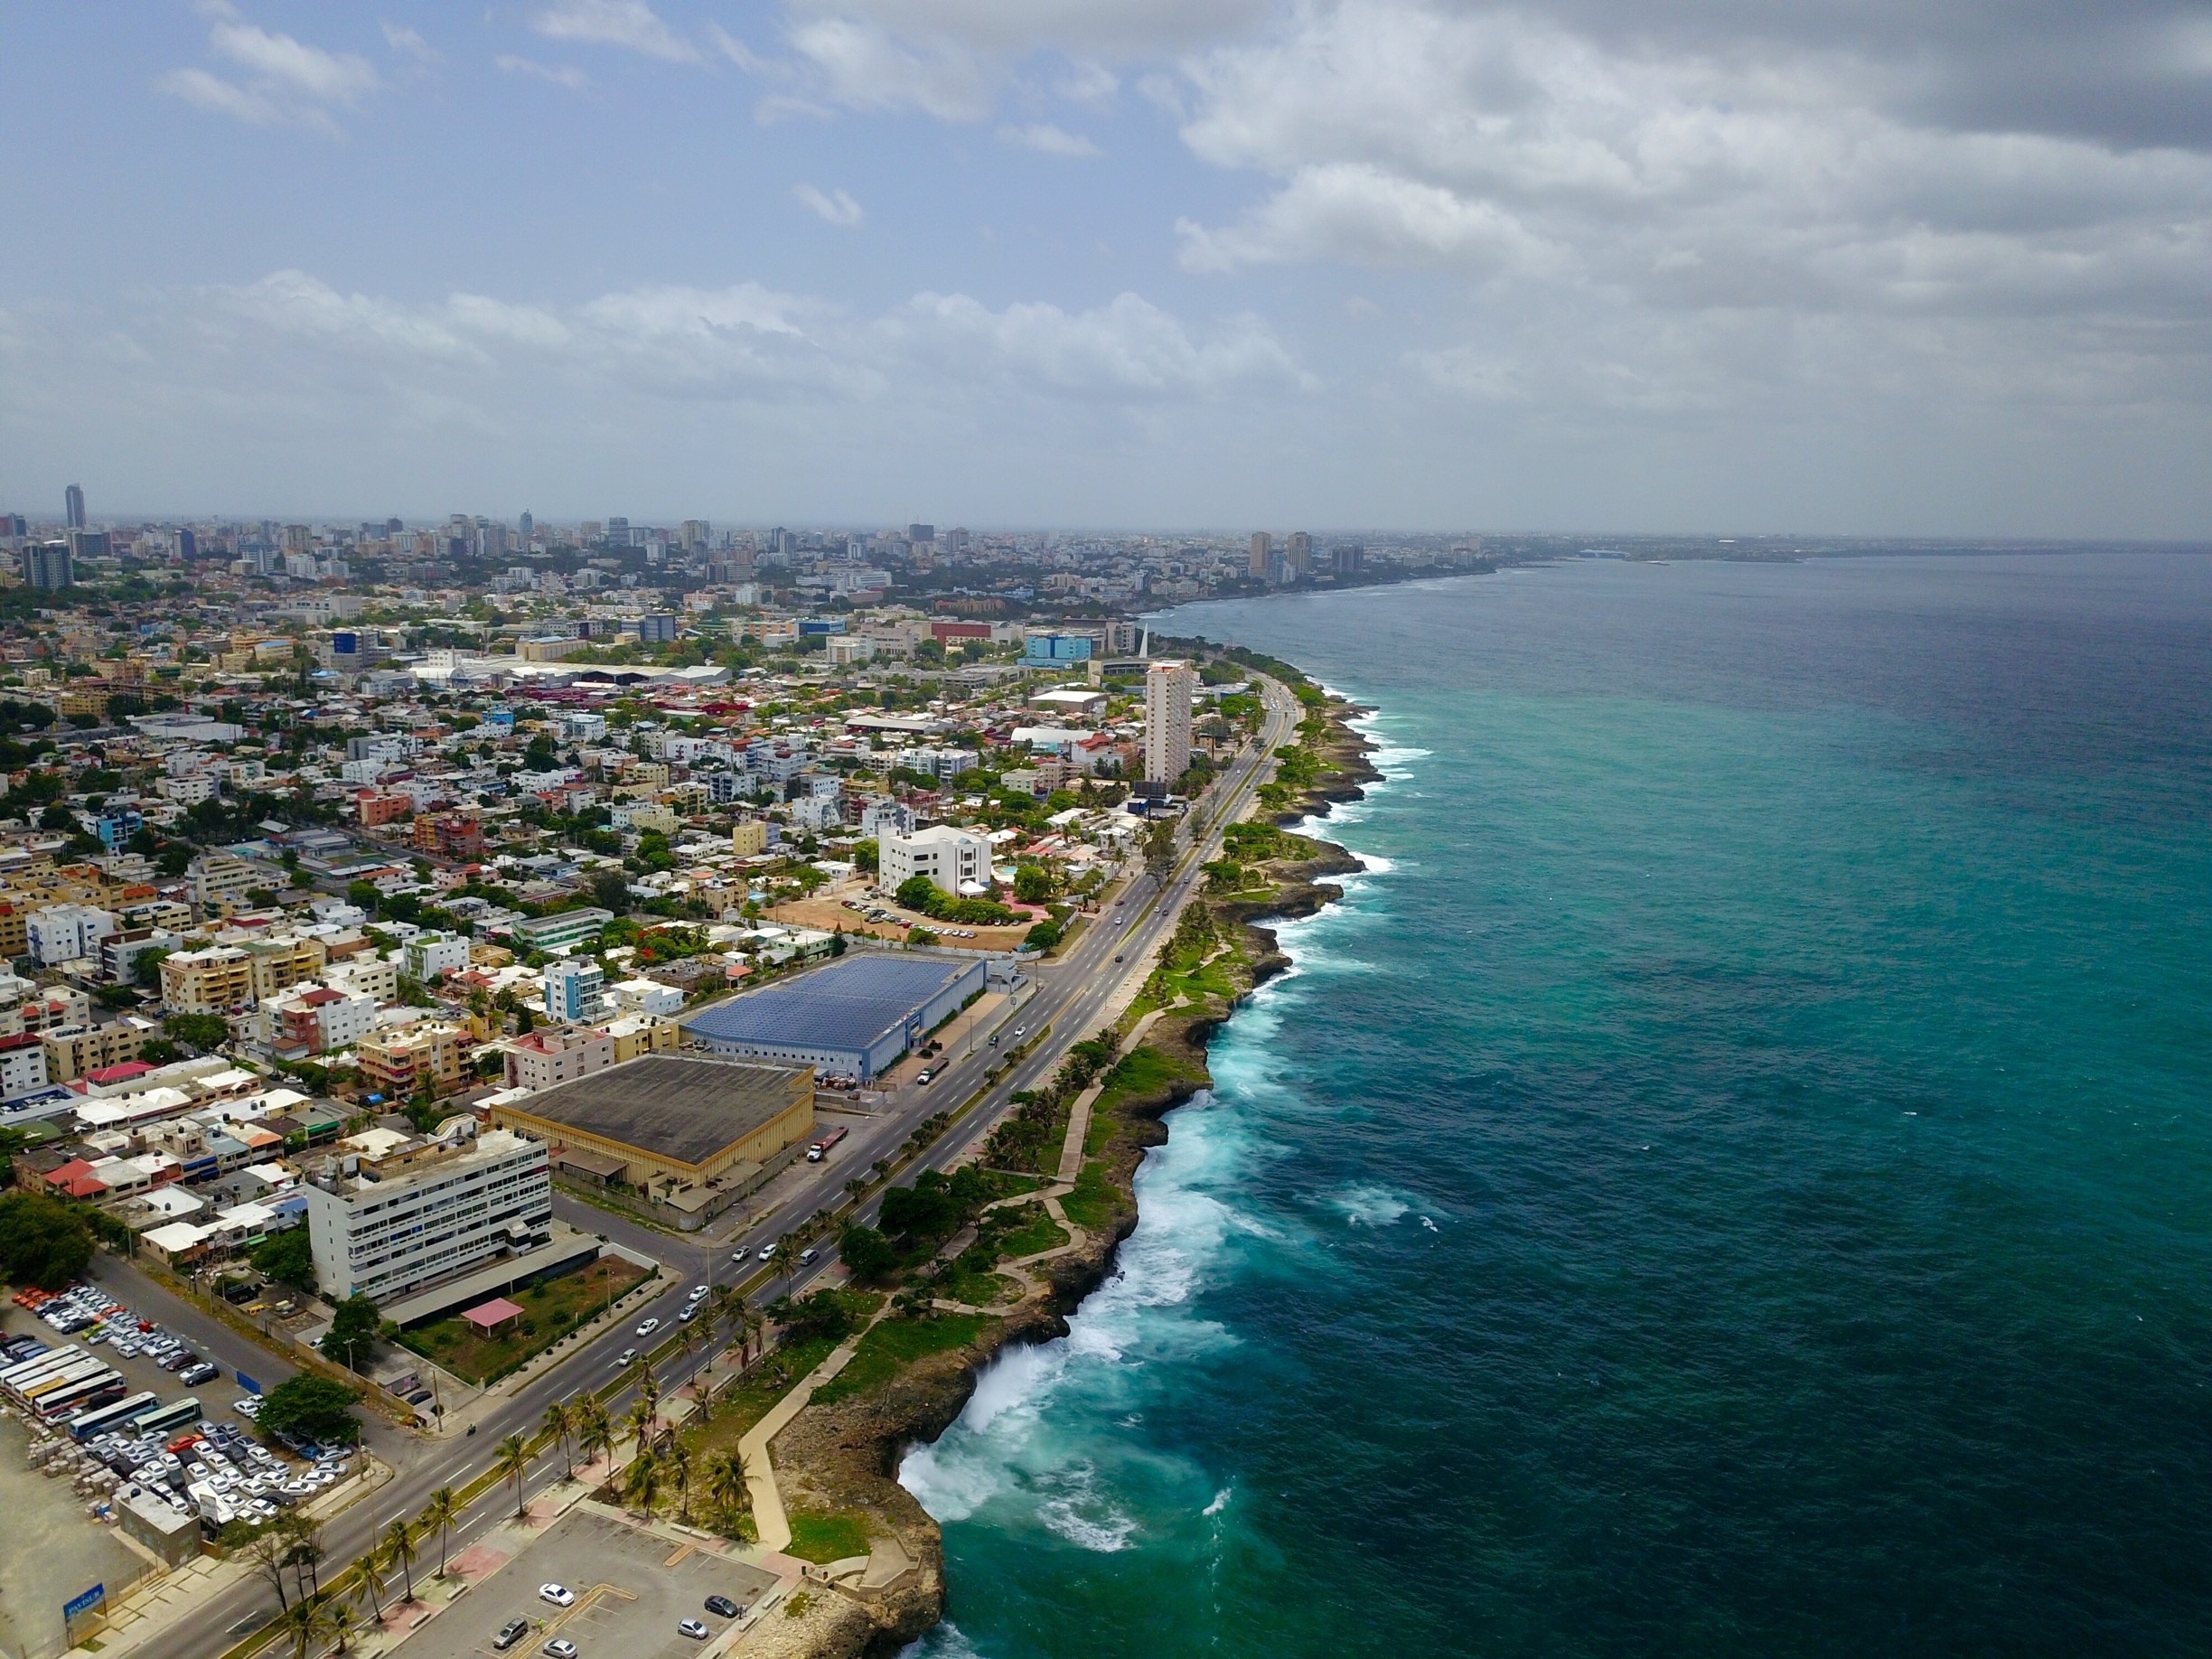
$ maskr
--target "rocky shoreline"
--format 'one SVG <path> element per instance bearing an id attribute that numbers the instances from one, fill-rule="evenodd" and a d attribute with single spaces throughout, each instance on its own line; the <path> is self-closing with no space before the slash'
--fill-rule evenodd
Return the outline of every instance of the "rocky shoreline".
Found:
<path id="1" fill-rule="evenodd" d="M 960 1417 L 986 1367 L 1010 1345 L 1049 1342 L 1068 1333 L 1067 1317 L 1112 1273 L 1119 1247 L 1138 1224 L 1133 1177 L 1147 1151 L 1168 1139 L 1166 1114 L 1210 1084 L 1205 1051 L 1211 1036 L 1256 987 L 1289 965 L 1263 919 L 1308 916 L 1343 895 L 1328 878 L 1365 867 L 1339 845 L 1284 831 L 1272 856 L 1252 867 L 1265 873 L 1268 889 L 1198 901 L 1230 940 L 1222 956 L 1233 994 L 1159 1014 L 1139 1047 L 1155 1051 L 1172 1081 L 1117 1098 L 1098 1120 L 1110 1132 L 1095 1159 L 1108 1202 L 1103 1225 L 1084 1228 L 1077 1246 L 1049 1263 L 1045 1284 L 965 1346 L 919 1359 L 872 1390 L 801 1411 L 770 1448 L 787 1504 L 864 1516 L 871 1537 L 894 1541 L 915 1569 L 886 1591 L 826 1587 L 781 1628 L 758 1634 L 751 1649 L 782 1659 L 847 1659 L 893 1654 L 935 1625 L 948 1611 L 941 1534 L 936 1523 L 895 1478 L 899 1461 L 912 1446 L 934 1441 Z M 1335 803 L 1357 800 L 1380 775 L 1367 757 L 1373 745 L 1349 725 L 1368 710 L 1331 698 L 1302 738 L 1318 765 L 1314 776 L 1264 813 L 1278 827 L 1326 816 Z"/>

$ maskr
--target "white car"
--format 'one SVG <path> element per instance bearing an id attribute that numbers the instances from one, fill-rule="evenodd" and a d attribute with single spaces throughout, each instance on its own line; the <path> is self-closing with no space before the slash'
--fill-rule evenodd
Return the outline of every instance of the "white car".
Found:
<path id="1" fill-rule="evenodd" d="M 661 1321 L 656 1317 L 649 1317 L 636 1326 L 633 1334 L 639 1337 L 648 1337 L 660 1328 Z"/>
<path id="2" fill-rule="evenodd" d="M 573 1605 L 576 1598 L 573 1590 L 558 1583 L 550 1582 L 539 1585 L 539 1593 L 540 1598 L 557 1607 L 565 1608 Z"/>
<path id="3" fill-rule="evenodd" d="M 733 1264 L 741 1264 L 748 1259 L 749 1252 L 746 1247 L 740 1246 L 732 1254 L 730 1259 Z"/>
<path id="4" fill-rule="evenodd" d="M 576 1659 L 578 1650 L 574 1643 L 563 1637 L 554 1637 L 544 1643 L 541 1652 L 551 1659 Z"/>
<path id="5" fill-rule="evenodd" d="M 689 1293 L 689 1299 L 696 1301 L 710 1295 L 710 1287 L 705 1284 L 694 1286 Z"/>

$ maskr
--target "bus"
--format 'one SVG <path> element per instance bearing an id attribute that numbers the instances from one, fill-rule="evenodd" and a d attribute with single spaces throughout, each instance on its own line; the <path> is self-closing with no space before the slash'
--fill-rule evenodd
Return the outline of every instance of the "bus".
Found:
<path id="1" fill-rule="evenodd" d="M 185 1396 L 168 1405 L 137 1418 L 135 1428 L 141 1434 L 156 1434 L 186 1428 L 200 1421 L 202 1416 L 202 1408 L 195 1396 Z"/>
<path id="2" fill-rule="evenodd" d="M 129 1386 L 121 1376 L 111 1369 L 103 1368 L 101 1372 L 61 1387 L 41 1396 L 36 1403 L 40 1417 L 52 1423 L 71 1413 L 122 1398 Z"/>
<path id="3" fill-rule="evenodd" d="M 156 1407 L 159 1401 L 158 1395 L 148 1390 L 96 1409 L 81 1411 L 66 1425 L 72 1439 L 81 1443 L 108 1429 L 129 1427 L 138 1416 Z"/>
<path id="4" fill-rule="evenodd" d="M 86 1378 L 111 1373 L 113 1369 L 97 1359 L 87 1357 L 44 1373 L 15 1391 L 27 1405 L 41 1411 L 47 1410 L 46 1402 L 61 1390 L 64 1390 Z"/>
<path id="5" fill-rule="evenodd" d="M 93 1356 L 83 1347 L 72 1346 L 46 1353 L 0 1372 L 0 1386 L 19 1392 L 59 1370 Z"/>

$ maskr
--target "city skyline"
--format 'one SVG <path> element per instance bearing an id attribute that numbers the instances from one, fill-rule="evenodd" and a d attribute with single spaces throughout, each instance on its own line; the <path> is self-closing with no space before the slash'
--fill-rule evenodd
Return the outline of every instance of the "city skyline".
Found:
<path id="1" fill-rule="evenodd" d="M 23 118 L 0 187 L 13 223 L 63 229 L 0 283 L 0 508 L 43 514 L 61 484 L 81 483 L 98 512 L 432 517 L 466 501 L 577 520 L 605 509 L 802 525 L 956 516 L 971 524 L 1123 529 L 1262 523 L 2178 538 L 2212 530 L 2206 305 L 2212 269 L 2212 59 L 2196 11 L 2160 0 L 2003 20 L 1959 5 L 1895 18 L 1833 5 L 1751 14 L 1698 0 L 1627 9 L 1589 0 L 1540 13 L 1366 0 L 1283 8 L 1239 0 L 1186 5 L 531 0 L 464 18 L 420 4 L 340 15 L 289 1 L 177 0 L 123 33 L 81 10 L 31 11 L 14 22 Z"/>

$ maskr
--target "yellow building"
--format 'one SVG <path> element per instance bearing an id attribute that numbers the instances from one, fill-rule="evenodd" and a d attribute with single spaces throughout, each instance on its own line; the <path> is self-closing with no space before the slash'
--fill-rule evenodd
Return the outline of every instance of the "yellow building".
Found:
<path id="1" fill-rule="evenodd" d="M 40 1040 L 44 1052 L 48 1083 L 66 1083 L 96 1070 L 137 1059 L 141 1045 L 160 1034 L 157 1029 L 142 1028 L 120 1022 L 105 1026 L 41 1033 Z"/>
<path id="2" fill-rule="evenodd" d="M 171 1013 L 225 1013 L 244 1008 L 256 999 L 253 956 L 235 946 L 211 946 L 199 951 L 173 952 L 159 963 L 163 1001 Z"/>
<path id="3" fill-rule="evenodd" d="M 767 823 L 761 820 L 750 820 L 738 822 L 732 830 L 732 846 L 734 853 L 741 857 L 765 853 L 767 846 Z"/>
<path id="4" fill-rule="evenodd" d="M 602 1183 L 619 1182 L 687 1209 L 702 1195 L 744 1190 L 811 1135 L 814 1125 L 814 1081 L 809 1068 L 745 1064 L 651 1054 L 548 1089 L 516 1103 L 492 1106 L 492 1122 L 550 1144 L 556 1172 Z"/>
<path id="5" fill-rule="evenodd" d="M 680 1024 L 656 1015 L 635 1012 L 614 1019 L 605 1027 L 614 1045 L 613 1062 L 618 1065 L 648 1054 L 674 1050 L 680 1045 L 681 1035 Z"/>
<path id="6" fill-rule="evenodd" d="M 409 1027 L 388 1032 L 359 1043 L 356 1050 L 363 1089 L 384 1094 L 389 1101 L 404 1101 L 426 1089 L 438 1096 L 456 1091 L 467 1079 L 463 1061 L 469 1035 L 461 1026 L 440 1021 L 425 1021 Z"/>
<path id="7" fill-rule="evenodd" d="M 256 1000 L 271 998 L 292 986 L 316 979 L 324 966 L 327 952 L 320 940 L 303 939 L 289 934 L 257 940 L 245 947 L 251 958 L 251 990 Z"/>

